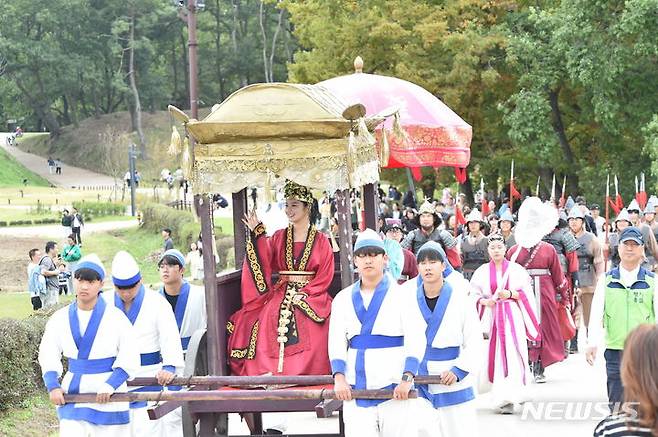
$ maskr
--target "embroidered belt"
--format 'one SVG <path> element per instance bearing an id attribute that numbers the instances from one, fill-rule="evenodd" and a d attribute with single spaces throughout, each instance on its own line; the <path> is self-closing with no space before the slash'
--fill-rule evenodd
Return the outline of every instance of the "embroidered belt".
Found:
<path id="1" fill-rule="evenodd" d="M 304 285 L 308 284 L 315 276 L 315 272 L 305 271 L 279 271 L 279 280 L 282 281 Z"/>
<path id="2" fill-rule="evenodd" d="M 162 362 L 161 354 L 160 351 L 156 351 L 150 353 L 140 354 L 140 362 L 141 366 L 144 366 L 158 364 Z"/>
<path id="3" fill-rule="evenodd" d="M 112 367 L 117 357 L 107 357 L 109 358 L 95 359 L 80 359 L 68 358 L 68 371 L 72 373 L 87 374 L 97 374 L 111 372 L 113 371 Z"/>
<path id="4" fill-rule="evenodd" d="M 459 356 L 460 348 L 459 346 L 442 348 L 436 348 L 428 346 L 425 351 L 424 360 L 431 361 L 446 361 L 455 359 Z"/>
<path id="5" fill-rule="evenodd" d="M 385 348 L 400 347 L 404 345 L 404 337 L 402 336 L 367 335 L 356 335 L 349 340 L 349 347 L 353 349 L 380 349 Z"/>
<path id="6" fill-rule="evenodd" d="M 527 273 L 531 276 L 540 276 L 549 275 L 551 274 L 550 270 L 546 269 L 526 269 Z"/>

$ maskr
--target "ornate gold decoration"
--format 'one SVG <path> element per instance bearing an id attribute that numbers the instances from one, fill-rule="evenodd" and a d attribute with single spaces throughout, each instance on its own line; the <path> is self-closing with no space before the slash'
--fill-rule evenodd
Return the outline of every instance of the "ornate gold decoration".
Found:
<path id="1" fill-rule="evenodd" d="M 254 235 L 256 238 L 260 236 L 261 235 L 266 233 L 266 229 L 263 223 L 259 223 L 254 229 L 253 231 Z"/>
<path id="2" fill-rule="evenodd" d="M 311 192 L 308 188 L 296 183 L 296 182 L 287 179 L 284 189 L 284 195 L 286 199 L 296 199 L 300 201 L 304 202 L 308 204 L 312 204 L 314 200 L 313 196 Z"/>
<path id="3" fill-rule="evenodd" d="M 226 331 L 227 329 L 228 334 L 233 334 L 235 327 L 234 323 L 232 321 L 228 321 L 226 327 Z"/>
<path id="4" fill-rule="evenodd" d="M 306 315 L 315 322 L 319 323 L 323 323 L 325 320 L 325 318 L 320 317 L 310 306 L 305 300 L 301 299 L 293 299 L 293 305 L 297 307 Z"/>
<path id="5" fill-rule="evenodd" d="M 181 153 L 181 137 L 176 127 L 177 126 L 172 126 L 172 133 L 169 147 L 167 151 L 169 156 L 175 156 Z"/>
<path id="6" fill-rule="evenodd" d="M 236 359 L 245 359 L 254 360 L 256 353 L 256 345 L 259 327 L 259 321 L 257 320 L 254 324 L 251 331 L 249 344 L 247 348 L 241 349 L 232 349 L 230 352 L 230 357 Z"/>
<path id="7" fill-rule="evenodd" d="M 247 235 L 246 244 L 246 257 L 256 288 L 261 295 L 267 291 L 267 283 L 263 274 L 259 260 L 256 251 L 255 246 L 251 239 L 249 235 Z"/>
<path id="8" fill-rule="evenodd" d="M 297 267 L 294 266 L 293 257 L 293 226 L 291 223 L 286 230 L 286 243 L 285 252 L 287 269 L 291 271 L 301 271 L 305 270 L 306 265 L 310 257 L 315 238 L 317 234 L 317 228 L 313 225 L 310 226 L 301 258 Z"/>

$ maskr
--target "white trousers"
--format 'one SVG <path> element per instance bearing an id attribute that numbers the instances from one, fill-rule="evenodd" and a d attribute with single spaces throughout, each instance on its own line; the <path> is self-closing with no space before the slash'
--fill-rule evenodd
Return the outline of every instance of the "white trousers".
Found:
<path id="1" fill-rule="evenodd" d="M 162 435 L 162 424 L 161 420 L 150 420 L 148 414 L 148 408 L 144 407 L 145 408 L 130 409 L 130 436 L 135 437 L 153 436 L 156 437 Z"/>
<path id="2" fill-rule="evenodd" d="M 166 437 L 183 437 L 182 416 L 182 408 L 179 407 L 158 420 L 158 422 L 161 422 L 161 436 Z"/>
<path id="3" fill-rule="evenodd" d="M 130 424 L 120 425 L 95 425 L 85 421 L 62 419 L 60 421 L 59 432 L 61 437 L 124 437 L 130 435 Z"/>
<path id="4" fill-rule="evenodd" d="M 438 435 L 435 428 L 432 433 L 428 433 L 426 422 L 418 418 L 427 417 L 433 413 L 426 410 L 432 408 L 425 399 L 411 399 L 406 401 L 396 400 L 389 400 L 372 407 L 358 407 L 355 401 L 343 402 L 343 415 L 346 437 L 409 437 L 413 436 L 426 437 L 434 437 Z"/>
<path id="5" fill-rule="evenodd" d="M 421 410 L 426 414 L 430 414 L 422 416 L 425 428 L 424 433 L 418 435 L 456 437 L 470 437 L 480 435 L 476 414 L 475 401 L 469 401 L 461 404 L 434 409 L 428 400 L 422 399 L 425 404 L 425 408 Z"/>

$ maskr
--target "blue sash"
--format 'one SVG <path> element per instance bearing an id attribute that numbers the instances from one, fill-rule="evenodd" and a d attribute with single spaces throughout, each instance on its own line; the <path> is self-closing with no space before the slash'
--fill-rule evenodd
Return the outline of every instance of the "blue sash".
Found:
<path id="1" fill-rule="evenodd" d="M 91 349 L 98 331 L 99 326 L 105 311 L 106 305 L 103 298 L 99 298 L 94 308 L 84 335 L 80 334 L 80 325 L 77 310 L 77 304 L 75 301 L 69 305 L 69 324 L 74 341 L 78 350 L 78 354 L 76 360 L 88 360 Z M 73 377 L 68 389 L 68 393 L 73 394 L 78 394 L 79 392 L 82 373 L 77 373 L 72 371 Z"/>

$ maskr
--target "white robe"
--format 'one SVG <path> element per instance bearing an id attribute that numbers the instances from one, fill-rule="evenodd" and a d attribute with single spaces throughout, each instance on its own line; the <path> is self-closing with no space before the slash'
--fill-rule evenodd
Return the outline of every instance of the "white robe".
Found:
<path id="1" fill-rule="evenodd" d="M 476 301 L 482 324 L 480 329 L 489 336 L 485 361 L 486 365 L 482 371 L 486 373 L 481 380 L 489 383 L 495 405 L 499 407 L 509 403 L 515 404 L 527 400 L 526 386 L 532 378 L 528 364 L 528 353 L 527 340 L 538 340 L 538 323 L 534 312 L 535 302 L 531 279 L 525 269 L 516 263 L 504 263 L 509 273 L 496 272 L 495 283 L 492 285 L 492 262 L 481 266 L 475 271 L 471 280 L 471 294 Z M 493 294 L 502 289 L 519 292 L 519 300 L 508 299 L 497 300 L 495 307 L 489 307 L 479 304 L 481 299 L 491 299 Z M 506 284 L 501 284 L 506 274 Z"/>
<path id="2" fill-rule="evenodd" d="M 135 340 L 140 353 L 141 366 L 135 376 L 140 377 L 155 377 L 158 372 L 163 369 L 179 375 L 183 375 L 184 365 L 183 351 L 175 318 L 170 305 L 159 293 L 146 288 L 142 285 L 126 315 L 134 328 Z M 130 404 L 131 410 L 131 432 L 132 436 L 151 435 L 166 435 L 162 430 L 162 420 L 149 420 L 146 408 L 149 405 L 145 402 L 134 402 Z M 124 305 L 116 291 L 102 294 L 108 303 L 115 306 L 124 312 Z M 160 391 L 164 389 L 159 386 L 131 387 L 130 391 L 142 392 L 147 391 Z M 174 391 L 181 387 L 172 387 Z"/>
<path id="3" fill-rule="evenodd" d="M 174 312 L 175 318 L 179 332 L 184 353 L 186 354 L 191 336 L 199 329 L 206 329 L 207 325 L 207 319 L 205 297 L 205 289 L 200 286 L 191 285 L 186 281 L 184 281 L 178 298 Z M 164 290 L 162 287 L 159 292 L 164 296 Z"/>
<path id="4" fill-rule="evenodd" d="M 99 299 L 93 311 L 80 311 L 75 302 L 55 312 L 48 321 L 41 341 L 38 359 L 48 391 L 60 386 L 58 380 L 63 371 L 62 356 L 69 357 L 69 367 L 61 382 L 61 388 L 68 393 L 127 392 L 126 380 L 133 377 L 139 366 L 139 354 L 134 341 L 133 328 L 123 313 L 111 305 L 107 305 L 103 299 Z M 120 425 L 127 424 L 129 420 L 128 402 L 110 402 L 105 404 L 88 403 L 84 404 L 69 403 L 56 409 L 60 420 L 84 421 L 96 425 Z"/>
<path id="5" fill-rule="evenodd" d="M 425 344 L 419 319 L 411 317 L 414 301 L 405 298 L 396 282 L 390 275 L 386 275 L 372 295 L 364 295 L 360 290 L 360 282 L 342 290 L 333 300 L 330 324 L 328 349 L 333 373 L 343 373 L 348 383 L 355 389 L 391 389 L 400 382 L 404 371 L 416 374 L 425 349 Z M 397 401 L 357 400 L 343 403 L 346 436 L 397 436 L 416 435 L 407 428 L 411 423 L 407 419 L 414 408 L 414 401 Z"/>
<path id="6" fill-rule="evenodd" d="M 481 344 L 481 332 L 475 307 L 466 291 L 453 289 L 451 282 L 445 281 L 434 310 L 430 310 L 426 302 L 420 276 L 403 284 L 403 291 L 407 300 L 413 299 L 415 304 L 413 316 L 421 325 L 421 335 L 426 342 L 427 349 L 418 374 L 438 375 L 450 369 L 459 379 L 453 385 L 433 384 L 419 387 L 420 393 L 434 409 L 433 415 L 428 418 L 426 425 L 430 430 L 438 428 L 444 436 L 467 436 L 478 435 L 474 402 L 475 392 L 473 387 L 477 379 L 482 351 Z"/>

